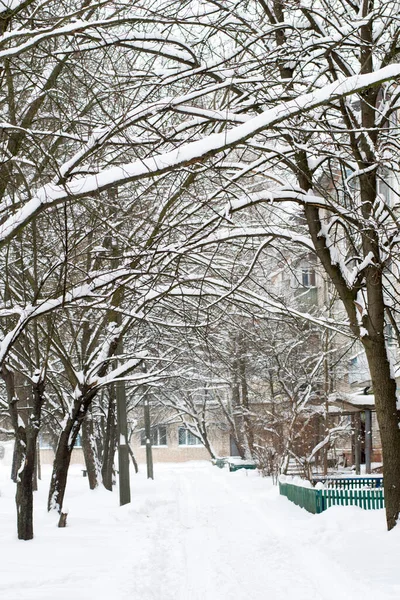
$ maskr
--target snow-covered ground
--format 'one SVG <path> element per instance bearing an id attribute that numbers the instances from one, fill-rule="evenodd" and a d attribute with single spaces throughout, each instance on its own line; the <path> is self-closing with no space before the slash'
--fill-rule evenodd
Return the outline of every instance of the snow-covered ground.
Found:
<path id="1" fill-rule="evenodd" d="M 334 507 L 320 515 L 313 516 L 279 496 L 277 488 L 253 471 L 227 472 L 206 462 L 155 466 L 156 481 L 147 481 L 144 466 L 138 476 L 132 475 L 132 503 L 122 508 L 118 507 L 118 495 L 104 490 L 89 491 L 79 466 L 72 466 L 67 493 L 69 513 L 67 529 L 56 528 L 57 518 L 44 510 L 50 470 L 45 471 L 42 484 L 35 498 L 35 540 L 28 542 L 17 541 L 15 531 L 14 491 L 7 468 L 0 469 L 0 599 L 5 600 L 154 600 L 371 600 L 400 599 L 400 530 L 386 533 L 384 511 L 366 511 L 353 507 Z"/>

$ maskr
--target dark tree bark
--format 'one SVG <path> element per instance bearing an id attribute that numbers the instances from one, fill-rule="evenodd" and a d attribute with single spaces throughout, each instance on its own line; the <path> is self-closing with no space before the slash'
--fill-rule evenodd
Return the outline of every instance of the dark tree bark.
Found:
<path id="1" fill-rule="evenodd" d="M 17 483 L 18 477 L 18 471 L 23 460 L 23 446 L 18 440 L 16 434 L 15 439 L 11 470 L 11 480 L 15 483 Z M 12 414 L 13 410 L 12 404 L 10 404 L 10 414 Z M 17 431 L 17 428 L 14 430 Z"/>
<path id="2" fill-rule="evenodd" d="M 239 353 L 238 365 L 240 381 L 241 398 L 241 402 L 243 409 L 243 424 L 248 451 L 252 458 L 254 451 L 254 440 L 253 423 L 252 423 L 250 410 L 248 388 L 246 372 L 246 342 L 243 335 L 240 335 L 239 340 Z"/>
<path id="3" fill-rule="evenodd" d="M 54 509 L 61 513 L 66 489 L 68 473 L 71 457 L 75 442 L 90 405 L 97 392 L 93 390 L 83 389 L 81 396 L 74 401 L 74 408 L 65 425 L 61 433 L 56 450 L 48 498 L 48 509 L 49 511 Z"/>
<path id="4" fill-rule="evenodd" d="M 55 455 L 48 499 L 48 511 L 55 509 L 61 513 L 63 504 L 72 452 L 79 431 L 93 400 L 97 394 L 98 389 L 85 384 L 81 386 L 79 397 L 75 399 L 73 408 L 61 433 Z M 108 351 L 108 358 L 114 355 L 119 343 L 119 338 L 117 335 L 110 344 Z M 108 361 L 104 361 L 98 372 L 98 377 L 103 377 L 106 373 L 109 365 Z"/>
<path id="5" fill-rule="evenodd" d="M 99 460 L 98 455 L 98 449 L 95 441 L 92 415 L 90 409 L 87 413 L 86 418 L 83 420 L 81 433 L 82 435 L 82 446 L 88 478 L 89 486 L 92 490 L 99 486 L 101 482 L 99 478 L 100 476 Z"/>
<path id="6" fill-rule="evenodd" d="M 384 471 L 384 485 L 386 514 L 388 529 L 390 530 L 396 525 L 400 510 L 400 433 L 399 429 L 400 413 L 397 407 L 396 382 L 392 375 L 387 350 L 382 331 L 381 335 L 375 333 L 365 340 L 364 344 L 369 366 L 375 399 L 376 412 L 381 436 Z"/>
<path id="7" fill-rule="evenodd" d="M 36 488 L 35 483 L 35 478 L 37 443 L 41 419 L 41 412 L 44 400 L 44 382 L 39 375 L 32 384 L 32 396 L 29 402 L 30 407 L 24 406 L 24 420 L 18 412 L 18 399 L 15 392 L 15 374 L 3 365 L 2 376 L 5 382 L 9 399 L 9 405 L 11 418 L 15 431 L 15 447 L 13 459 L 13 468 L 12 477 L 16 483 L 17 531 L 19 540 L 33 540 L 33 493 Z"/>
<path id="8" fill-rule="evenodd" d="M 23 460 L 23 446 L 18 439 L 17 435 L 18 427 L 18 409 L 17 407 L 19 398 L 16 393 L 15 377 L 15 373 L 3 365 L 1 372 L 1 375 L 5 383 L 7 392 L 9 411 L 12 423 L 15 433 L 15 440 L 11 471 L 11 478 L 14 483 L 17 483 L 18 477 L 18 472 Z"/>
<path id="9" fill-rule="evenodd" d="M 250 421 L 248 392 L 246 376 L 245 355 L 244 357 L 245 348 L 243 336 L 239 333 L 236 338 L 234 344 L 235 348 L 234 357 L 232 363 L 232 408 L 234 424 L 234 429 L 233 436 L 242 459 L 252 459 L 252 426 Z"/>
<path id="10" fill-rule="evenodd" d="M 384 288 L 378 234 L 373 228 L 365 228 L 362 232 L 362 240 L 364 257 L 371 253 L 375 261 L 367 267 L 358 288 L 348 289 L 337 265 L 332 263 L 325 241 L 319 234 L 321 222 L 316 209 L 309 207 L 306 212 L 309 228 L 318 256 L 336 288 L 348 314 L 350 326 L 355 336 L 359 338 L 364 347 L 370 372 L 374 392 L 377 417 L 381 436 L 384 470 L 384 483 L 387 526 L 389 530 L 395 526 L 400 513 L 400 412 L 397 407 L 396 382 L 391 372 L 390 360 L 385 341 L 385 302 L 383 292 Z M 360 178 L 360 193 L 363 200 L 363 215 L 366 222 L 370 215 L 376 195 L 376 173 L 371 173 Z M 357 313 L 357 293 L 361 288 L 365 291 L 367 308 L 362 315 Z"/>
<path id="11" fill-rule="evenodd" d="M 211 458 L 215 460 L 216 456 L 209 441 L 207 433 L 203 431 L 202 434 L 202 439 L 203 443 Z"/>
<path id="12" fill-rule="evenodd" d="M 36 441 L 37 433 L 31 428 L 20 427 L 17 432 L 17 438 L 16 443 L 24 446 L 23 460 L 17 479 L 16 501 L 17 513 L 17 525 L 18 539 L 23 540 L 28 540 L 33 539 L 33 495 L 34 487 L 33 482 L 35 466 Z"/>
<path id="13" fill-rule="evenodd" d="M 237 361 L 235 357 L 232 366 L 233 373 L 232 396 L 232 413 L 234 428 L 232 432 L 237 448 L 242 459 L 246 459 L 246 447 L 244 437 L 243 410 L 240 401 L 240 387 L 238 379 L 238 372 Z"/>
<path id="14" fill-rule="evenodd" d="M 115 388 L 112 384 L 109 389 L 108 402 L 107 418 L 103 449 L 102 475 L 103 485 L 107 490 L 112 491 L 113 487 L 114 474 L 114 458 L 117 446 L 117 433 Z"/>

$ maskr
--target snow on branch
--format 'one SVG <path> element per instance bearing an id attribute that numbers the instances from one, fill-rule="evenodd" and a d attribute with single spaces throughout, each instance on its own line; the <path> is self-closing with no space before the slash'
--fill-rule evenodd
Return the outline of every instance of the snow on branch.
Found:
<path id="1" fill-rule="evenodd" d="M 68 305 L 80 300 L 88 299 L 99 300 L 98 293 L 101 289 L 111 284 L 114 285 L 132 275 L 131 270 L 121 268 L 113 272 L 109 272 L 100 274 L 87 283 L 77 286 L 68 292 L 54 299 L 48 299 L 37 305 L 28 305 L 24 307 L 15 306 L 12 310 L 5 309 L 0 312 L 0 317 L 15 314 L 19 314 L 19 320 L 17 324 L 4 338 L 0 344 L 0 364 L 2 364 L 12 345 L 32 319 Z"/>
<path id="2" fill-rule="evenodd" d="M 140 373 L 128 378 L 128 374 L 142 363 L 143 359 L 147 357 L 147 352 L 144 351 L 139 353 L 134 358 L 127 360 L 116 367 L 106 375 L 102 377 L 96 376 L 95 374 L 85 380 L 85 384 L 92 388 L 94 387 L 98 388 L 108 384 L 117 380 L 138 380 L 141 384 L 143 379 L 147 381 L 148 377 L 148 373 Z"/>
<path id="3" fill-rule="evenodd" d="M 292 117 L 367 88 L 400 76 L 400 64 L 392 64 L 369 74 L 356 75 L 323 87 L 319 90 L 301 95 L 291 101 L 283 102 L 242 124 L 236 126 L 227 131 L 210 135 L 200 140 L 185 144 L 171 151 L 104 170 L 96 174 L 73 178 L 68 184 L 58 185 L 50 183 L 44 186 L 20 209 L 3 222 L 0 228 L 0 243 L 3 243 L 12 237 L 34 217 L 48 207 L 103 191 L 142 178 L 148 178 L 214 155 L 223 150 L 237 145 L 259 133 L 287 120 Z"/>
<path id="4" fill-rule="evenodd" d="M 222 228 L 198 242 L 190 246 L 190 250 L 203 247 L 211 244 L 224 242 L 243 237 L 247 239 L 253 237 L 266 237 L 283 239 L 301 245 L 314 252 L 314 247 L 310 239 L 306 236 L 301 235 L 296 232 L 286 229 L 278 227 L 267 226 L 265 227 L 242 227 Z"/>
<path id="5" fill-rule="evenodd" d="M 347 433 L 349 429 L 349 425 L 343 425 L 345 426 L 340 426 L 330 429 L 324 439 L 314 447 L 307 459 L 307 462 L 310 463 L 313 458 L 318 452 L 320 450 L 325 446 L 330 443 L 331 439 L 343 433 Z"/>
<path id="6" fill-rule="evenodd" d="M 139 32 L 134 34 L 121 31 L 121 26 L 125 24 L 137 24 L 138 18 L 120 17 L 94 20 L 76 19 L 72 20 L 67 24 L 61 26 L 55 25 L 36 29 L 20 28 L 3 34 L 0 38 L 0 46 L 4 45 L 22 38 L 27 40 L 0 51 L 0 59 L 15 57 L 49 39 L 65 36 L 74 36 L 74 42 L 77 32 L 81 37 L 84 32 L 89 33 L 88 40 L 99 40 L 100 45 L 105 45 L 134 41 L 140 42 L 143 44 L 158 41 L 163 47 L 162 51 L 169 57 L 191 64 L 195 62 L 193 54 L 188 46 L 184 45 L 182 40 L 160 34 L 143 34 Z M 168 52 L 165 49 L 165 44 L 173 44 L 185 47 L 186 52 L 177 50 Z M 97 32 L 109 28 L 119 28 L 118 35 L 105 34 L 101 35 Z M 90 50 L 97 46 L 90 44 L 86 48 L 84 44 L 75 46 L 74 51 Z"/>
<path id="7" fill-rule="evenodd" d="M 15 436 L 15 432 L 12 430 L 8 430 L 1 427 L 0 428 L 0 433 L 7 436 L 13 437 Z"/>

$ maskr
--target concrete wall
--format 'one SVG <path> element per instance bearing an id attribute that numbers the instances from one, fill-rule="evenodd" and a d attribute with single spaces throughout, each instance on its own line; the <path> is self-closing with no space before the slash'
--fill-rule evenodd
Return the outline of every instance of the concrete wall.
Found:
<path id="1" fill-rule="evenodd" d="M 178 424 L 172 424 L 167 426 L 167 446 L 153 446 L 153 460 L 155 463 L 160 462 L 182 462 L 194 460 L 210 460 L 210 455 L 203 445 L 179 445 L 178 440 Z M 229 433 L 215 427 L 210 427 L 210 440 L 214 450 L 218 456 L 228 456 L 230 453 L 230 442 Z M 131 442 L 131 446 L 136 459 L 140 463 L 144 463 L 146 459 L 145 447 L 141 445 L 141 432 L 134 432 Z M 48 448 L 40 449 L 41 463 L 44 465 L 52 464 L 54 459 L 54 453 L 52 449 Z M 72 453 L 71 464 L 84 464 L 84 458 L 82 448 L 75 448 Z"/>
<path id="2" fill-rule="evenodd" d="M 179 424 L 171 424 L 167 426 L 167 446 L 153 446 L 153 462 L 181 462 L 193 460 L 210 460 L 211 458 L 209 453 L 204 446 L 200 445 L 196 446 L 188 445 L 179 445 L 178 434 Z M 218 428 L 214 427 L 210 427 L 209 436 L 211 444 L 217 456 L 228 456 L 230 453 L 230 440 L 229 433 Z M 141 432 L 134 432 L 132 437 L 131 444 L 134 454 L 138 462 L 145 462 L 146 458 L 146 454 L 145 447 L 141 445 Z"/>
<path id="3" fill-rule="evenodd" d="M 40 449 L 40 456 L 42 465 L 52 465 L 54 460 L 54 450 L 46 448 L 44 449 Z M 83 452 L 81 448 L 74 448 L 72 452 L 71 459 L 71 464 L 84 464 Z"/>
<path id="4" fill-rule="evenodd" d="M 372 411 L 372 448 L 371 463 L 378 463 L 382 462 L 382 451 L 380 435 L 376 413 Z M 348 466 L 353 465 L 354 463 L 354 459 L 352 445 L 352 437 L 350 433 L 341 439 L 337 445 L 337 448 L 340 448 L 339 452 L 344 454 L 346 458 Z"/>

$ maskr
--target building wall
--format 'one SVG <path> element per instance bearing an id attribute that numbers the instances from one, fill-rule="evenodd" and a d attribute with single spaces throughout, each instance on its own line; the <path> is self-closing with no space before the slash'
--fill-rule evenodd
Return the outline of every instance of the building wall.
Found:
<path id="1" fill-rule="evenodd" d="M 0 441 L 1 448 L 0 457 L 0 466 L 11 467 L 13 458 L 14 441 L 10 440 L 5 441 Z"/>
<path id="2" fill-rule="evenodd" d="M 167 445 L 161 446 L 154 445 L 152 448 L 153 452 L 153 462 L 183 462 L 193 460 L 210 460 L 210 455 L 206 448 L 202 445 L 179 445 L 178 432 L 179 425 L 175 423 L 167 426 Z M 212 446 L 217 456 L 228 456 L 230 453 L 230 438 L 229 433 L 216 427 L 210 427 L 209 438 Z M 141 443 L 141 439 L 142 433 L 139 431 L 133 434 L 131 441 L 131 446 L 134 454 L 138 462 L 146 462 L 146 452 L 145 447 Z"/>
<path id="3" fill-rule="evenodd" d="M 182 462 L 194 460 L 210 460 L 210 455 L 205 447 L 173 447 L 175 448 L 167 447 L 158 447 L 154 446 L 152 449 L 153 459 L 153 463 L 162 462 Z M 144 447 L 132 448 L 137 461 L 140 463 L 146 462 L 146 454 Z"/>
<path id="4" fill-rule="evenodd" d="M 54 460 L 54 451 L 49 448 L 41 448 L 40 453 L 41 465 L 52 465 Z M 72 452 L 70 464 L 84 464 L 84 458 L 82 448 L 74 448 Z"/>
<path id="5" fill-rule="evenodd" d="M 178 445 L 178 424 L 172 424 L 167 427 L 167 446 L 153 446 L 153 462 L 182 462 L 194 460 L 210 460 L 210 455 L 207 450 L 203 445 Z M 210 440 L 215 452 L 219 456 L 228 456 L 230 453 L 230 440 L 229 433 L 215 427 L 211 427 L 210 432 Z M 141 446 L 141 432 L 139 431 L 133 434 L 131 441 L 131 446 L 136 460 L 140 463 L 146 462 L 146 453 L 145 446 Z M 50 448 L 43 448 L 40 450 L 41 462 L 42 465 L 52 465 L 54 458 L 54 451 Z M 71 458 L 71 464 L 84 464 L 84 458 L 82 448 L 74 448 Z"/>
<path id="6" fill-rule="evenodd" d="M 379 429 L 376 414 L 373 410 L 371 417 L 372 417 L 372 448 L 371 463 L 382 463 L 382 450 Z M 347 435 L 342 437 L 336 446 L 339 454 L 343 454 L 345 456 L 348 466 L 354 465 L 354 450 L 352 444 L 352 436 L 350 433 Z M 362 442 L 362 449 L 363 447 L 364 442 Z"/>

